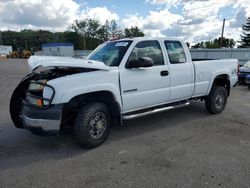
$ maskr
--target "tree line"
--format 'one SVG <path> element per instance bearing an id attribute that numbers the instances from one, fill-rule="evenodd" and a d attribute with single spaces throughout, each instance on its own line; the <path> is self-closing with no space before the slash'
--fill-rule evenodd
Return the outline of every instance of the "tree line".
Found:
<path id="1" fill-rule="evenodd" d="M 115 20 L 110 21 L 109 23 L 108 19 L 104 25 L 100 25 L 98 21 L 91 19 L 88 19 L 80 21 L 76 20 L 74 24 L 72 26 L 73 31 L 80 36 L 80 41 L 79 41 L 84 50 L 88 49 L 92 49 L 96 47 L 97 45 L 106 41 L 123 38 L 134 37 L 140 37 L 144 36 L 144 34 L 137 26 L 129 28 L 127 28 L 124 30 L 120 29 Z M 94 40 L 94 47 L 91 43 L 91 41 L 93 42 Z"/>
<path id="2" fill-rule="evenodd" d="M 62 32 L 52 32 L 44 30 L 29 30 L 25 29 L 18 32 L 16 31 L 0 31 L 0 45 L 2 41 L 3 45 L 11 45 L 15 51 L 19 47 L 21 47 L 29 50 L 32 48 L 36 48 L 40 51 L 42 44 L 54 42 L 69 42 L 73 43 L 76 50 L 91 50 L 95 49 L 98 45 L 106 41 L 122 38 L 133 37 L 139 37 L 144 36 L 144 33 L 136 26 L 122 30 L 119 26 L 115 20 L 109 21 L 107 20 L 104 26 L 97 21 L 92 19 L 86 19 L 84 20 L 76 20 L 72 25 L 68 31 Z M 190 47 L 193 48 L 218 48 L 221 46 L 227 48 L 231 48 L 235 47 L 236 43 L 235 39 L 227 38 L 223 38 L 222 41 L 220 37 L 213 40 L 205 41 L 200 42 Z M 250 17 L 247 17 L 246 24 L 242 25 L 242 31 L 240 44 L 239 48 L 250 48 Z"/>
<path id="3" fill-rule="evenodd" d="M 88 50 L 92 50 L 102 43 L 106 41 L 120 38 L 135 37 L 140 37 L 145 35 L 137 26 L 129 28 L 126 28 L 123 30 L 119 27 L 115 20 L 110 21 L 106 21 L 105 25 L 101 25 L 98 21 L 91 19 L 88 19 L 79 21 L 77 20 L 72 25 L 68 31 L 62 32 L 53 32 L 45 30 L 31 30 L 27 29 L 19 31 L 2 31 L 0 36 L 2 40 L 0 40 L 0 46 L 1 42 L 5 45 L 11 45 L 15 51 L 20 47 L 30 50 L 32 48 L 36 48 L 40 51 L 42 44 L 54 42 L 70 42 L 74 44 L 75 50 L 81 50 L 83 49 Z"/>
<path id="4" fill-rule="evenodd" d="M 235 43 L 234 39 L 222 37 L 224 38 L 221 40 L 221 37 L 220 37 L 218 38 L 217 38 L 213 40 L 206 41 L 202 41 L 192 46 L 192 48 L 220 48 L 221 46 L 223 47 L 226 48 L 233 48 L 235 46 L 236 42 Z M 221 42 L 222 42 L 222 46 L 221 44 Z"/>

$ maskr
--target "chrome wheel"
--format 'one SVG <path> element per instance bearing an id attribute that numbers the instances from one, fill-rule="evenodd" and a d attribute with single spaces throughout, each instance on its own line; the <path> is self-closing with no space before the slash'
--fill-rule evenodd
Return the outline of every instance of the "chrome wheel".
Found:
<path id="1" fill-rule="evenodd" d="M 96 112 L 98 113 L 94 114 L 90 121 L 90 134 L 92 138 L 97 139 L 101 138 L 105 131 L 107 126 L 107 120 L 106 115 L 102 112 Z"/>
<path id="2" fill-rule="evenodd" d="M 225 101 L 223 93 L 219 92 L 216 97 L 215 100 L 215 107 L 218 109 L 222 108 L 224 104 L 224 99 Z"/>

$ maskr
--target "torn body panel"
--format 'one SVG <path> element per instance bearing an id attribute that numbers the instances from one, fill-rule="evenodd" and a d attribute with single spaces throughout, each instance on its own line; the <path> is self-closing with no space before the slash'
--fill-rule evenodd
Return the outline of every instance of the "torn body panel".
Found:
<path id="1" fill-rule="evenodd" d="M 11 97 L 9 108 L 10 112 L 11 118 L 14 124 L 17 128 L 24 128 L 24 125 L 21 119 L 20 115 L 22 108 L 22 102 L 26 94 L 26 89 L 28 88 L 29 84 L 29 82 L 32 78 L 33 73 L 29 74 L 28 74 L 19 84 L 15 89 Z"/>
<path id="2" fill-rule="evenodd" d="M 47 67 L 63 67 L 82 68 L 90 69 L 103 70 L 110 70 L 111 68 L 103 63 L 98 61 L 82 59 L 73 58 L 69 57 L 56 57 L 38 56 L 31 56 L 29 60 L 28 59 L 29 70 L 31 71 L 40 66 Z"/>
<path id="3" fill-rule="evenodd" d="M 34 108 L 41 109 L 41 106 L 37 105 L 37 101 L 34 102 L 36 103 L 32 103 L 32 100 L 36 99 L 37 100 L 41 100 L 42 109 L 44 107 L 48 108 L 50 105 L 50 103 L 43 102 L 43 90 L 39 91 L 30 91 L 32 90 L 31 86 L 35 84 L 39 84 L 41 85 L 43 81 L 44 88 L 46 86 L 47 86 L 46 82 L 53 79 L 69 75 L 81 73 L 86 72 L 96 71 L 97 70 L 92 68 L 70 67 L 44 67 L 40 66 L 35 68 L 32 72 L 22 79 L 22 80 L 15 89 L 11 97 L 9 107 L 11 118 L 14 124 L 17 128 L 26 128 L 25 123 L 22 112 L 24 105 L 27 106 L 31 106 Z M 52 100 L 53 96 L 52 96 L 50 100 Z M 52 89 L 53 91 L 53 87 L 50 86 Z"/>

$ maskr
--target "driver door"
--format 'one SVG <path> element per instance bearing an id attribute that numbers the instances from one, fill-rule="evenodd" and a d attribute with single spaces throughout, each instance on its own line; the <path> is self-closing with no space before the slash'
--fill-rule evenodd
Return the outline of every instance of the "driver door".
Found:
<path id="1" fill-rule="evenodd" d="M 135 61 L 143 57 L 148 57 L 152 59 L 154 64 L 152 67 L 140 68 L 125 68 L 126 66 L 120 68 L 120 75 L 121 91 L 123 103 L 123 113 L 124 113 L 149 107 L 154 106 L 168 102 L 170 94 L 170 79 L 168 75 L 168 66 L 164 62 L 164 57 L 160 43 L 156 39 L 151 41 L 142 41 L 137 43 L 134 47 L 128 59 L 127 64 L 131 61 Z"/>

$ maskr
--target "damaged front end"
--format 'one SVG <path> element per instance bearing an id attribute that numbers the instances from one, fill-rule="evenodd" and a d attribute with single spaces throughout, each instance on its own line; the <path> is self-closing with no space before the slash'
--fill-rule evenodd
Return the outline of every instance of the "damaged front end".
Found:
<path id="1" fill-rule="evenodd" d="M 52 104 L 53 99 L 55 95 L 55 90 L 52 85 L 47 84 L 48 81 L 54 79 L 65 76 L 86 72 L 95 71 L 95 69 L 86 68 L 70 67 L 47 67 L 45 68 L 40 66 L 34 70 L 24 78 L 22 80 L 16 88 L 13 93 L 11 97 L 10 104 L 9 108 L 11 117 L 14 124 L 17 128 L 23 128 L 28 129 L 32 132 L 36 134 L 53 133 L 58 133 L 60 129 L 62 109 L 63 109 L 63 104 Z"/>

